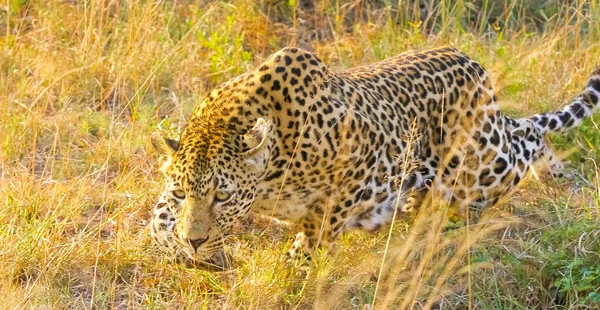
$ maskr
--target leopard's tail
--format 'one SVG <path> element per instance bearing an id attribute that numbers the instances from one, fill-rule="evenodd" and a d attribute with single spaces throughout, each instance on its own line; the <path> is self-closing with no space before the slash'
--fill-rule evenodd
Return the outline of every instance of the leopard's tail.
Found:
<path id="1" fill-rule="evenodd" d="M 597 67 L 590 76 L 583 91 L 576 96 L 568 105 L 557 111 L 549 112 L 533 115 L 530 118 L 538 129 L 543 133 L 560 131 L 578 126 L 586 118 L 592 115 L 596 109 L 600 106 L 600 67 Z"/>

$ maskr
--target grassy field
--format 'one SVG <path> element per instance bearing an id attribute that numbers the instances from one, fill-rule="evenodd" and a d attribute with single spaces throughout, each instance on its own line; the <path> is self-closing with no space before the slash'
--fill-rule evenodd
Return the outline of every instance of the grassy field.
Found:
<path id="1" fill-rule="evenodd" d="M 435 306 L 444 309 L 589 309 L 600 308 L 600 204 L 599 185 L 600 133 L 593 117 L 576 130 L 550 137 L 555 149 L 565 154 L 567 162 L 590 180 L 593 186 L 580 187 L 567 181 L 530 178 L 499 207 L 488 210 L 477 224 L 449 223 L 442 213 L 424 210 L 413 221 L 400 221 L 377 235 L 354 233 L 342 237 L 334 254 L 316 254 L 310 267 L 286 265 L 284 254 L 291 244 L 289 229 L 250 215 L 226 248 L 234 256 L 234 270 L 218 273 L 188 268 L 168 262 L 152 245 L 147 226 L 154 200 L 163 187 L 149 140 L 151 132 L 159 130 L 176 138 L 194 107 L 212 87 L 250 69 L 283 46 L 295 45 L 312 50 L 334 68 L 345 68 L 372 62 L 406 50 L 451 45 L 459 48 L 487 67 L 493 79 L 503 110 L 510 115 L 527 115 L 556 108 L 574 96 L 583 86 L 590 71 L 600 63 L 600 1 L 425 1 L 421 8 L 415 1 L 332 1 L 235 0 L 212 3 L 203 1 L 47 0 L 7 0 L 0 4 L 0 143 L 0 307 L 47 309 L 81 308 L 232 309 L 238 308 L 341 309 L 429 308 Z"/>

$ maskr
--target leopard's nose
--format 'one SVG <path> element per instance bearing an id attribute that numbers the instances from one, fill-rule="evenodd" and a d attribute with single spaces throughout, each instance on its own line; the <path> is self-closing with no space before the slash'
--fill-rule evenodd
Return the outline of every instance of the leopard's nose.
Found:
<path id="1" fill-rule="evenodd" d="M 191 245 L 195 252 L 197 249 L 209 239 L 209 236 L 205 237 L 207 238 L 202 238 L 192 239 L 186 238 L 182 240 L 185 242 L 186 242 Z"/>

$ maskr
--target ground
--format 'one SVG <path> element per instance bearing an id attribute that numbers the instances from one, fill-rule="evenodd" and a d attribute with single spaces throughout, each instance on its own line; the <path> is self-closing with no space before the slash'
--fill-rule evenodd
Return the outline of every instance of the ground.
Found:
<path id="1" fill-rule="evenodd" d="M 506 6 L 486 6 L 487 1 L 458 1 L 439 6 L 423 0 L 424 5 L 379 1 L 324 1 L 312 6 L 302 1 L 261 1 L 237 0 L 215 3 L 196 1 L 63 1 L 9 0 L 0 5 L 0 199 L 0 297 L 7 308 L 323 308 L 426 308 L 437 305 L 442 308 L 515 309 L 559 307 L 589 309 L 600 305 L 600 220 L 598 162 L 600 137 L 595 116 L 574 130 L 549 137 L 552 144 L 593 186 L 583 186 L 562 180 L 538 180 L 534 174 L 499 207 L 488 210 L 477 223 L 451 223 L 444 212 L 422 210 L 427 216 L 403 219 L 376 235 L 357 233 L 343 236 L 334 253 L 316 253 L 309 267 L 286 264 L 285 253 L 291 244 L 289 228 L 263 218 L 250 217 L 228 244 L 235 268 L 221 274 L 170 263 L 153 248 L 146 225 L 162 183 L 149 138 L 153 130 L 177 137 L 193 108 L 213 86 L 253 68 L 282 46 L 295 45 L 312 50 L 333 67 L 342 69 L 379 60 L 406 50 L 453 45 L 481 63 L 490 72 L 504 112 L 521 117 L 561 106 L 580 90 L 591 70 L 600 63 L 600 1 L 530 1 L 504 1 Z"/>

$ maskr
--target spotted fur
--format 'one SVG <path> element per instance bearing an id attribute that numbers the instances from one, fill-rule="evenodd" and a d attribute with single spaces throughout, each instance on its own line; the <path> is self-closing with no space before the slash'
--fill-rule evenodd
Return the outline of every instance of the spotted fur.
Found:
<path id="1" fill-rule="evenodd" d="M 296 223 L 306 238 L 308 247 L 331 244 L 342 232 L 352 229 L 374 230 L 391 221 L 395 210 L 404 211 L 419 203 L 432 188 L 449 202 L 461 208 L 491 206 L 517 185 L 536 161 L 544 158 L 551 162 L 551 169 L 556 173 L 563 167 L 544 142 L 544 133 L 576 126 L 596 109 L 600 92 L 600 70 L 594 71 L 583 91 L 562 110 L 520 119 L 507 118 L 499 110 L 488 74 L 482 66 L 454 48 L 441 48 L 418 52 L 407 52 L 371 65 L 340 71 L 331 70 L 314 54 L 295 48 L 285 48 L 272 56 L 255 70 L 225 83 L 211 92 L 195 110 L 179 141 L 165 139 L 159 134 L 153 135 L 153 143 L 160 156 L 161 166 L 166 178 L 165 188 L 154 211 L 152 234 L 158 243 L 179 255 L 198 261 L 214 260 L 232 226 L 251 210 L 257 213 Z"/>

